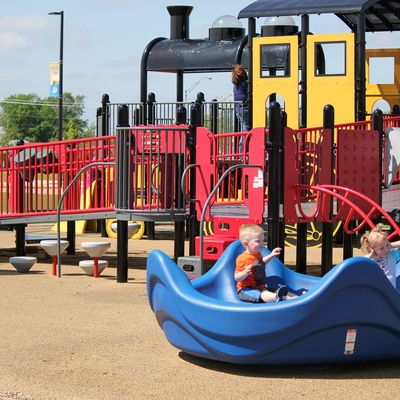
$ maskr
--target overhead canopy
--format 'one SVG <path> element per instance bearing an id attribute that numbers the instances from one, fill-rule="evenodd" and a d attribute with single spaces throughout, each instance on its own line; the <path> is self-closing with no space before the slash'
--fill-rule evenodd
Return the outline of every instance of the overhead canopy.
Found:
<path id="1" fill-rule="evenodd" d="M 282 16 L 293 16 L 307 14 L 318 14 L 333 13 L 339 18 L 354 32 L 357 27 L 357 14 L 365 12 L 365 28 L 366 32 L 390 31 L 400 31 L 400 0 L 334 0 L 330 1 L 324 0 L 258 0 L 243 9 L 239 13 L 238 18 L 242 18 Z"/>

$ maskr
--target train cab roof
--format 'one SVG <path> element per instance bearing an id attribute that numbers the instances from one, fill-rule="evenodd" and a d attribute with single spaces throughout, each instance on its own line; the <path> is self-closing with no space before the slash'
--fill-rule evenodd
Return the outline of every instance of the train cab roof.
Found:
<path id="1" fill-rule="evenodd" d="M 393 31 L 400 31 L 400 0 L 335 0 L 327 2 L 326 0 L 303 0 L 300 2 L 297 0 L 287 0 L 283 1 L 269 0 L 258 0 L 243 9 L 239 12 L 238 18 L 252 18 L 276 16 L 289 16 L 309 14 L 316 14 L 333 13 L 339 18 L 353 31 L 357 30 L 358 16 L 361 12 L 365 14 L 365 32 Z"/>

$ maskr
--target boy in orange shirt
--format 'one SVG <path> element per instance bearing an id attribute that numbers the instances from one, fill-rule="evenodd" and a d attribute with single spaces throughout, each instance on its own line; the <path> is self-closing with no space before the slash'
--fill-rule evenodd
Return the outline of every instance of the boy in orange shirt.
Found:
<path id="1" fill-rule="evenodd" d="M 279 256 L 281 252 L 281 248 L 274 248 L 269 255 L 262 257 L 261 251 L 264 249 L 264 234 L 261 227 L 253 224 L 244 224 L 239 231 L 239 238 L 246 251 L 237 257 L 235 273 L 234 277 L 237 284 L 238 296 L 242 301 L 258 303 L 272 303 L 291 299 L 299 297 L 292 293 L 288 293 L 288 288 L 284 285 L 278 288 L 270 288 L 266 287 L 266 266 L 274 257 Z"/>

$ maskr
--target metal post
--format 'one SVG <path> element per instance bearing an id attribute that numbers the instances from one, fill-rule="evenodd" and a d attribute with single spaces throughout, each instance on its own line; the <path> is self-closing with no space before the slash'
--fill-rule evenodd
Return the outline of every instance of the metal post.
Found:
<path id="1" fill-rule="evenodd" d="M 198 92 L 196 96 L 196 100 L 195 101 L 200 104 L 204 102 L 205 100 L 205 96 L 203 92 Z"/>
<path id="2" fill-rule="evenodd" d="M 366 44 L 365 27 L 365 12 L 360 12 L 357 16 L 356 48 L 356 121 L 364 121 L 366 116 L 366 78 L 365 55 Z"/>
<path id="3" fill-rule="evenodd" d="M 187 111 L 185 107 L 183 106 L 178 106 L 176 110 L 176 124 L 186 124 L 187 116 Z"/>
<path id="4" fill-rule="evenodd" d="M 185 255 L 184 254 L 185 232 L 185 222 L 184 220 L 182 221 L 175 221 L 174 226 L 175 235 L 174 244 L 174 261 L 177 262 L 178 258 Z"/>
<path id="5" fill-rule="evenodd" d="M 98 137 L 102 136 L 101 132 L 102 122 L 102 108 L 100 107 L 99 106 L 96 110 L 96 137 Z"/>
<path id="6" fill-rule="evenodd" d="M 285 245 L 284 247 L 285 239 L 285 223 L 284 219 L 280 219 L 279 227 L 280 227 L 279 237 L 279 241 L 282 245 L 282 250 L 279 258 L 283 264 L 284 263 L 285 257 Z M 281 133 L 282 143 L 282 148 L 285 149 L 285 137 L 284 130 L 287 126 L 287 113 L 284 111 L 282 109 L 280 114 L 282 134 Z M 283 210 L 284 196 L 284 181 L 283 183 L 284 175 L 284 153 L 282 153 L 281 158 L 281 185 L 280 202 Z"/>
<path id="7" fill-rule="evenodd" d="M 63 118 L 63 41 L 64 19 L 64 13 L 62 10 L 60 13 L 60 58 L 59 75 L 60 73 L 59 89 L 58 122 L 58 141 L 62 141 Z"/>
<path id="8" fill-rule="evenodd" d="M 183 100 L 183 91 L 184 93 L 183 85 L 184 87 L 183 81 L 183 77 L 184 75 L 182 70 L 179 70 L 177 73 L 177 78 L 176 76 L 177 82 L 176 91 L 177 89 L 176 96 L 176 101 L 178 102 L 182 102 Z"/>
<path id="9" fill-rule="evenodd" d="M 58 107 L 58 141 L 62 141 L 62 125 L 63 109 L 62 111 L 63 103 L 63 41 L 64 19 L 64 11 L 58 12 L 52 12 L 48 15 L 60 15 L 60 43 L 59 74 L 59 86 Z"/>
<path id="10" fill-rule="evenodd" d="M 214 99 L 210 102 L 212 103 L 211 106 L 211 130 L 214 135 L 218 134 L 218 103 L 216 99 Z"/>
<path id="11" fill-rule="evenodd" d="M 102 97 L 102 118 L 101 123 L 102 121 L 101 134 L 103 136 L 107 136 L 109 133 L 109 128 L 108 130 L 109 124 L 109 116 L 107 108 L 107 104 L 110 102 L 108 94 L 104 94 Z"/>
<path id="12" fill-rule="evenodd" d="M 128 281 L 128 221 L 117 220 L 117 250 L 118 248 L 117 255 L 117 283 L 124 283 Z"/>
<path id="13" fill-rule="evenodd" d="M 135 108 L 133 114 L 133 125 L 135 126 L 139 126 L 140 124 L 140 110 L 139 108 Z"/>
<path id="14" fill-rule="evenodd" d="M 16 226 L 15 224 L 16 244 L 16 255 L 19 256 L 25 256 L 26 252 L 25 239 L 25 229 L 26 225 L 24 224 L 17 224 Z"/>
<path id="15" fill-rule="evenodd" d="M 300 85 L 301 86 L 300 93 L 300 106 L 301 110 L 300 121 L 300 128 L 304 128 L 307 127 L 307 37 L 309 33 L 309 15 L 304 14 L 301 18 L 301 31 L 300 35 L 301 41 L 300 46 L 301 71 L 300 72 L 301 76 Z"/>
<path id="16" fill-rule="evenodd" d="M 147 113 L 148 117 L 147 124 L 155 124 L 155 118 L 154 114 L 153 105 L 156 101 L 155 94 L 151 92 L 151 93 L 148 94 L 147 109 Z"/>
<path id="17" fill-rule="evenodd" d="M 190 122 L 192 126 L 202 126 L 201 112 L 202 110 L 201 104 L 200 104 L 196 102 L 194 103 L 192 103 L 190 109 Z"/>
<path id="18" fill-rule="evenodd" d="M 128 281 L 128 221 L 118 219 L 117 222 L 117 282 L 122 283 Z M 129 114 L 128 105 L 118 105 L 117 116 L 117 127 L 129 127 Z M 122 156 L 125 160 L 116 160 L 123 163 L 126 168 L 125 172 L 129 171 L 128 166 L 127 157 L 127 149 L 128 147 L 125 139 L 118 148 L 119 152 L 117 156 Z M 123 192 L 124 192 L 127 198 L 119 199 L 125 202 L 123 203 L 126 205 L 129 188 L 126 188 L 127 182 L 120 174 L 116 176 L 119 178 L 116 188 L 117 193 L 124 188 Z M 125 179 L 128 174 L 124 174 Z M 116 206 L 120 207 L 121 203 Z"/>
<path id="19" fill-rule="evenodd" d="M 281 187 L 281 173 L 282 169 L 281 162 L 282 138 L 281 125 L 280 106 L 278 102 L 270 102 L 269 117 L 269 136 L 270 142 L 268 145 L 269 159 L 268 172 L 269 182 L 268 195 L 268 247 L 271 249 L 278 247 L 282 247 L 284 243 L 279 243 L 280 231 L 279 223 L 280 219 L 279 211 Z"/>
<path id="20" fill-rule="evenodd" d="M 248 19 L 248 72 L 247 70 L 249 80 L 248 91 L 248 126 L 253 128 L 253 114 L 252 116 L 253 108 L 252 102 L 253 84 L 253 77 L 252 79 L 253 74 L 252 47 L 252 40 L 256 35 L 256 21 L 253 17 Z"/>
<path id="21" fill-rule="evenodd" d="M 296 243 L 296 272 L 304 274 L 308 273 L 307 272 L 307 223 L 298 223 L 296 231 L 297 236 Z"/>
<path id="22" fill-rule="evenodd" d="M 323 222 L 322 225 L 322 252 L 321 257 L 322 271 L 322 275 L 326 274 L 333 266 L 333 245 L 332 241 L 333 231 L 333 227 L 331 223 Z M 331 138 L 331 180 L 329 184 L 334 184 L 334 170 L 335 164 L 333 154 L 334 148 L 334 109 L 332 105 L 325 105 L 323 112 L 323 125 L 324 129 L 329 129 L 332 131 Z M 330 202 L 330 209 L 329 216 L 331 217 L 333 210 L 333 200 L 331 197 Z"/>
<path id="23" fill-rule="evenodd" d="M 372 128 L 373 130 L 377 130 L 379 133 L 379 153 L 378 151 L 379 157 L 379 175 L 381 178 L 381 183 L 383 180 L 383 156 L 384 146 L 383 139 L 385 135 L 384 129 L 383 118 L 383 113 L 381 110 L 377 109 L 373 111 L 372 119 L 373 123 L 372 124 Z M 379 204 L 382 204 L 382 186 L 380 187 L 379 196 Z"/>
<path id="24" fill-rule="evenodd" d="M 25 256 L 26 247 L 25 244 L 25 230 L 26 224 L 15 224 L 16 238 L 16 256 Z M 18 184 L 18 212 L 24 213 L 24 203 L 25 187 L 23 175 L 19 172 L 16 172 L 16 177 Z M 25 142 L 22 140 L 17 140 L 17 146 L 23 146 Z M 21 150 L 20 154 L 24 151 Z"/>
<path id="25" fill-rule="evenodd" d="M 192 103 L 190 110 L 190 114 L 191 132 L 189 138 L 190 153 L 189 157 L 190 157 L 189 163 L 192 165 L 196 164 L 196 128 L 201 126 L 201 105 L 198 103 Z M 194 202 L 190 202 L 189 207 L 189 254 L 191 255 L 195 254 L 195 239 L 197 235 L 198 237 L 200 231 L 199 227 L 199 223 L 197 220 L 197 216 L 196 207 Z M 192 167 L 190 174 L 190 178 L 191 186 L 190 184 L 189 194 L 190 198 L 196 198 L 196 173 Z"/>
<path id="26" fill-rule="evenodd" d="M 76 221 L 72 220 L 68 221 L 67 222 L 67 239 L 69 243 L 69 244 L 66 250 L 68 255 L 75 255 L 76 253 L 75 245 L 76 241 Z"/>
<path id="27" fill-rule="evenodd" d="M 152 92 L 151 91 L 148 95 L 147 108 L 147 124 L 150 124 L 155 125 L 155 117 L 154 110 L 153 106 L 156 101 L 156 97 L 154 93 Z M 147 237 L 150 241 L 155 239 L 155 223 L 151 221 L 145 223 L 146 229 Z M 146 124 L 146 120 L 142 123 Z"/>

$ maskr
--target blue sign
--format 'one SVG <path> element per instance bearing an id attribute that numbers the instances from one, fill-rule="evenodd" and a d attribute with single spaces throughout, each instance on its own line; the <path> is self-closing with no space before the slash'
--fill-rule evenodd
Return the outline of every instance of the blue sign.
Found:
<path id="1" fill-rule="evenodd" d="M 50 96 L 48 97 L 58 97 L 59 95 L 59 85 L 51 85 L 50 90 Z"/>

